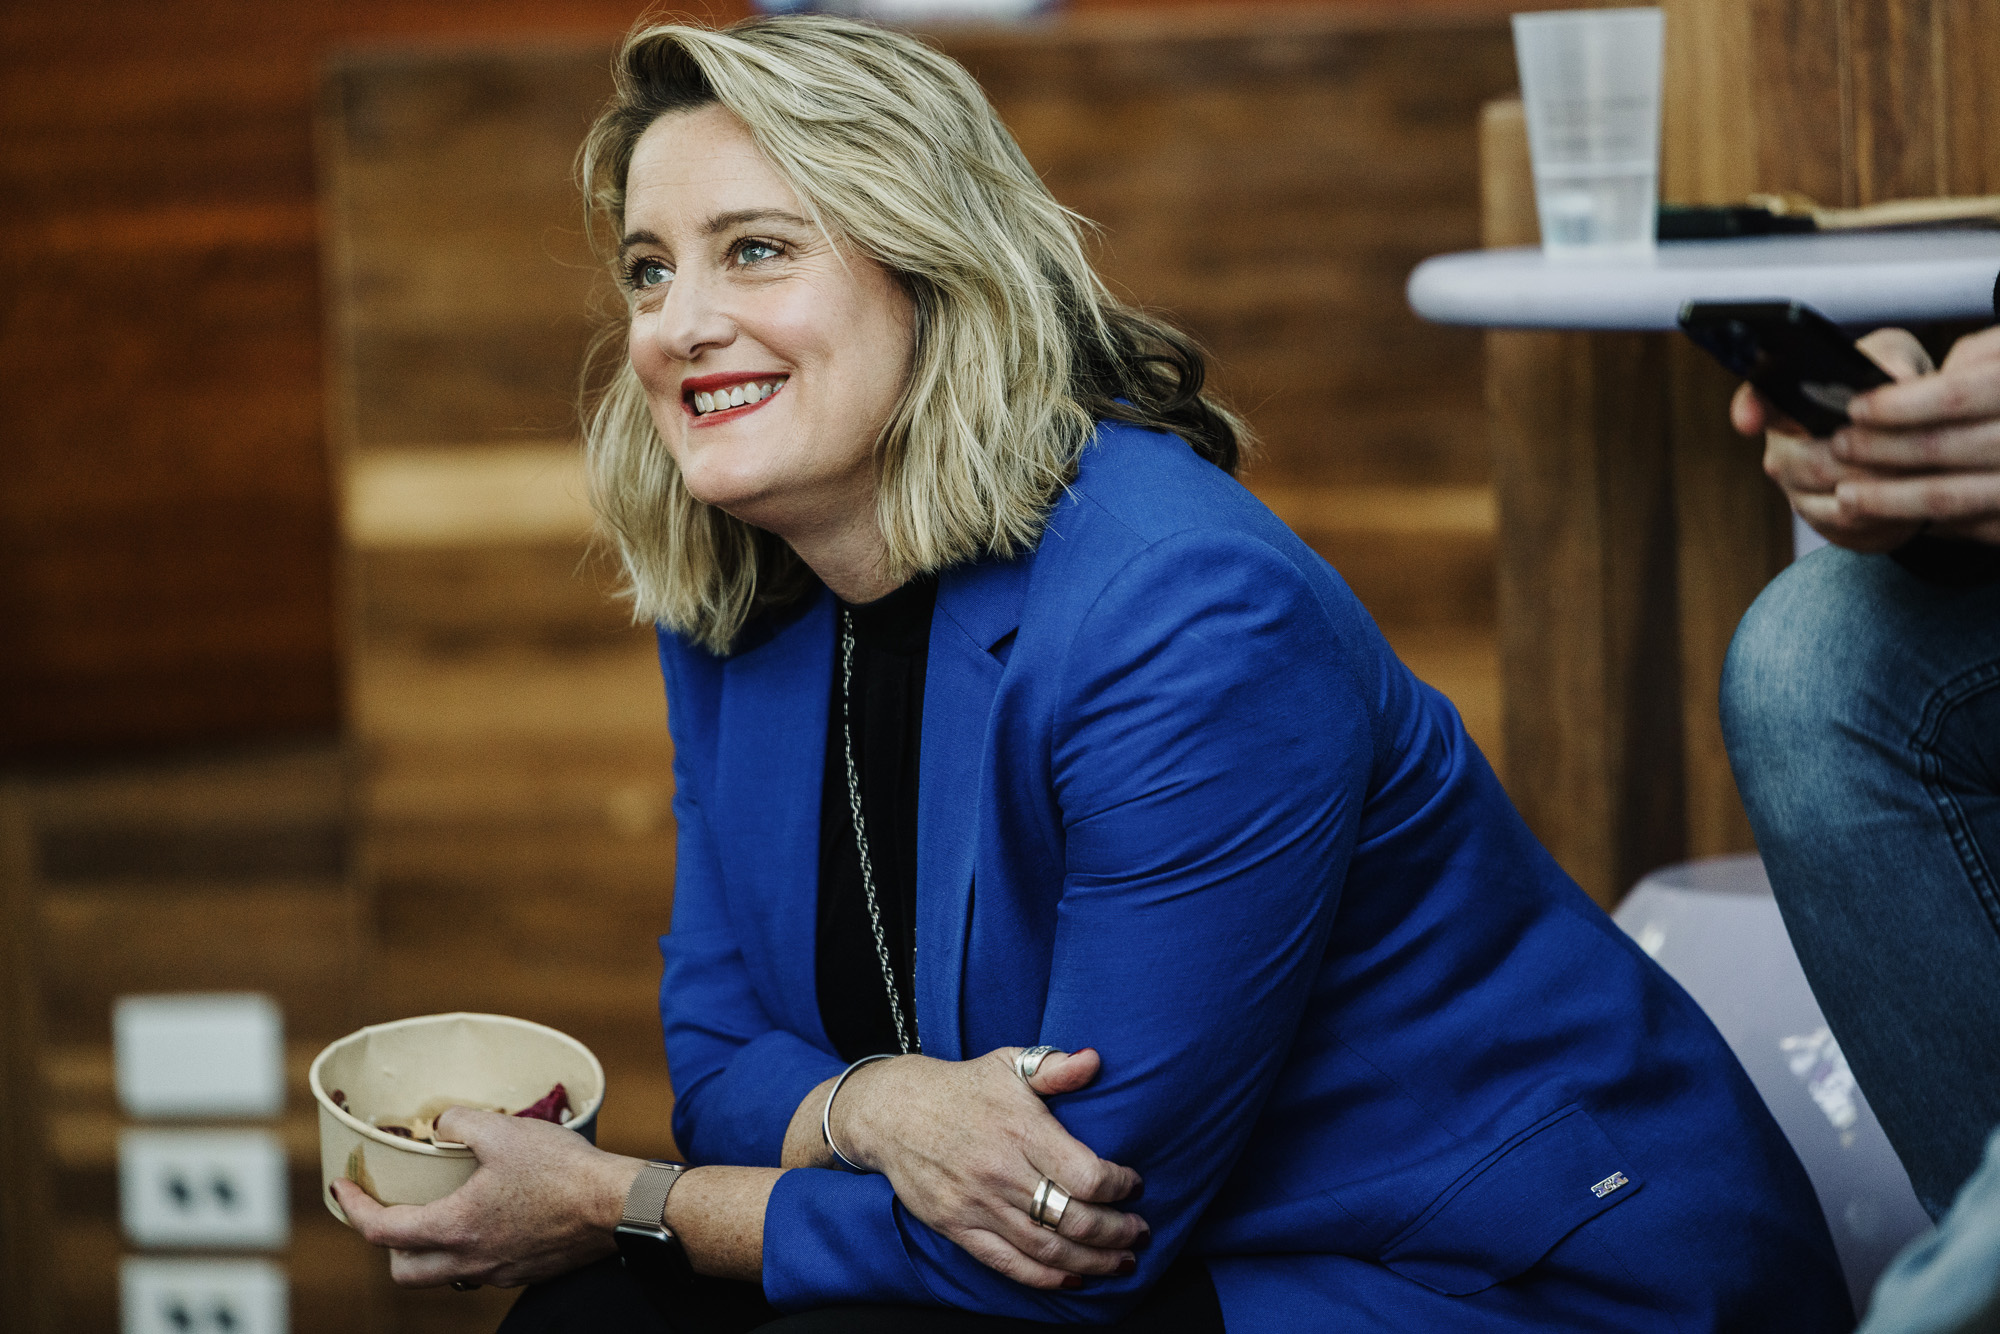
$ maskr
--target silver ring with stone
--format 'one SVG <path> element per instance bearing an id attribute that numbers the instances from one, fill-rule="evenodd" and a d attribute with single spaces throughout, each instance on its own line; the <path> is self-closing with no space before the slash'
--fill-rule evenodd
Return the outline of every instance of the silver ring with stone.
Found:
<path id="1" fill-rule="evenodd" d="M 1058 1049 L 1051 1045 L 1042 1044 L 1025 1048 L 1017 1057 L 1015 1063 L 1016 1072 L 1023 1082 L 1030 1084 L 1042 1063 Z"/>
<path id="2" fill-rule="evenodd" d="M 1047 1177 L 1043 1177 L 1037 1187 L 1028 1212 L 1031 1222 L 1053 1231 L 1058 1229 L 1071 1200 L 1070 1194 Z"/>

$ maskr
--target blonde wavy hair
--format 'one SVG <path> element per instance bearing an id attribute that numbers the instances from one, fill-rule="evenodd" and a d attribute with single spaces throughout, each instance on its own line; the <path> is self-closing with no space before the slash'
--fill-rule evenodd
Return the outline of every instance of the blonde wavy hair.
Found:
<path id="1" fill-rule="evenodd" d="M 577 165 L 594 245 L 615 267 L 629 167 L 637 139 L 661 116 L 718 104 L 734 115 L 826 233 L 895 274 L 914 304 L 914 353 L 909 379 L 876 445 L 878 519 L 890 577 L 898 581 L 985 556 L 1010 556 L 1034 545 L 1098 418 L 1114 418 L 1177 434 L 1210 461 L 1233 472 L 1250 440 L 1242 422 L 1203 392 L 1205 360 L 1188 337 L 1110 296 L 1084 251 L 1085 222 L 1050 196 L 968 72 L 911 36 L 827 16 L 754 18 L 721 30 L 668 23 L 635 29 L 614 60 L 615 94 L 584 140 Z M 799 598 L 812 584 L 812 573 L 781 539 L 693 498 L 654 426 L 643 389 L 624 354 L 625 320 L 604 329 L 593 360 L 600 388 L 585 395 L 586 454 L 593 505 L 620 558 L 634 613 L 723 654 L 756 615 Z"/>

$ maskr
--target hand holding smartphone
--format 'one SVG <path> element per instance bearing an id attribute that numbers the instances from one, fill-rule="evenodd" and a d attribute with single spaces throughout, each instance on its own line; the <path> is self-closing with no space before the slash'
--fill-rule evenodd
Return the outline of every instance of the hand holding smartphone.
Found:
<path id="1" fill-rule="evenodd" d="M 1748 381 L 1762 397 L 1816 437 L 1825 437 L 1850 422 L 1846 406 L 1856 395 L 1891 382 L 1892 377 L 1873 361 L 1837 325 L 1802 303 L 1775 300 L 1754 302 L 1688 302 L 1680 312 L 1679 323 L 1688 337 L 1734 374 Z"/>

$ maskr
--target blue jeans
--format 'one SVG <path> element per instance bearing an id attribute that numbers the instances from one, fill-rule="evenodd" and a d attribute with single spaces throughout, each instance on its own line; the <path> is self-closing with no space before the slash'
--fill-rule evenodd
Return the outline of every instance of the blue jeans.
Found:
<path id="1" fill-rule="evenodd" d="M 1825 548 L 1795 563 L 1762 594 L 1738 629 L 1722 678 L 1722 719 L 1732 764 L 1791 939 L 1823 1011 L 1927 1212 L 1938 1219 L 1979 1163 L 1988 1132 L 2000 1123 L 2000 755 L 2000 585 L 1953 591 L 1921 581 L 1888 558 Z"/>

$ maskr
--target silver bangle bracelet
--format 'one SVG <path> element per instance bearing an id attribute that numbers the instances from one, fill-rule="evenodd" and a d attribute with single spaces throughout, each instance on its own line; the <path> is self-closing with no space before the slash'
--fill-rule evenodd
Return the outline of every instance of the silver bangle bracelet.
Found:
<path id="1" fill-rule="evenodd" d="M 882 1053 L 861 1058 L 847 1067 L 834 1082 L 822 1111 L 822 1133 L 825 1144 L 839 1165 L 854 1173 L 866 1174 L 869 1170 L 848 1159 L 835 1144 L 831 1136 L 830 1117 L 834 1099 L 848 1078 L 861 1067 L 872 1062 L 892 1059 L 899 1053 Z"/>

